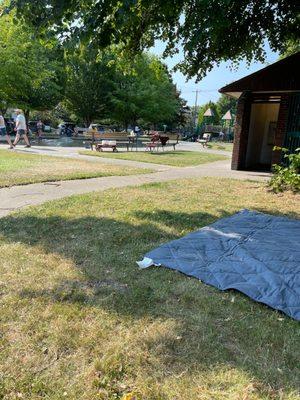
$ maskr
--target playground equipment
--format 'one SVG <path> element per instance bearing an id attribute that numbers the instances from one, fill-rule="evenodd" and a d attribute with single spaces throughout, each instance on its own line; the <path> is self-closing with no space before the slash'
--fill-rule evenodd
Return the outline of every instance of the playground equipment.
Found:
<path id="1" fill-rule="evenodd" d="M 203 135 L 210 134 L 211 140 L 215 140 L 219 139 L 230 142 L 233 141 L 233 129 L 235 117 L 229 109 L 221 119 L 221 124 L 215 124 L 214 122 L 215 118 L 215 114 L 212 108 L 208 108 L 203 115 L 203 122 L 197 125 L 194 132 L 184 137 L 183 140 L 190 141 L 188 140 L 195 141 L 200 138 L 203 138 Z"/>

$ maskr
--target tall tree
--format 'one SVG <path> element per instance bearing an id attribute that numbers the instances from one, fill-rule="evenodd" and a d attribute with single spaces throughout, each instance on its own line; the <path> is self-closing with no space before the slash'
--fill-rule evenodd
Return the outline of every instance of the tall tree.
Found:
<path id="1" fill-rule="evenodd" d="M 187 104 L 187 101 L 181 97 L 181 95 L 180 91 L 177 91 L 176 96 L 178 103 L 178 105 L 176 105 L 177 111 L 175 115 L 169 120 L 164 121 L 167 126 L 167 127 L 172 129 L 173 127 L 180 128 L 182 129 L 188 125 L 189 117 L 191 112 L 190 108 Z"/>
<path id="2" fill-rule="evenodd" d="M 95 119 L 104 118 L 111 109 L 111 97 L 114 87 L 113 81 L 114 77 L 114 67 L 112 63 L 114 55 L 109 52 L 104 52 L 100 54 L 93 48 L 89 46 L 82 46 L 66 54 L 66 68 L 67 72 L 66 97 L 67 103 L 72 112 L 83 121 L 87 126 Z"/>
<path id="3" fill-rule="evenodd" d="M 59 101 L 62 97 L 64 88 L 64 76 L 63 53 L 58 47 L 58 42 L 53 39 L 51 42 L 42 42 L 38 40 L 31 28 L 25 25 L 19 24 L 15 19 L 14 13 L 0 16 L 0 100 L 3 106 L 16 106 L 24 108 L 27 115 L 30 110 L 45 110 L 53 108 Z"/>
<path id="4" fill-rule="evenodd" d="M 272 50 L 282 52 L 287 41 L 299 39 L 300 34 L 299 13 L 299 2 L 288 0 L 136 0 L 121 1 L 117 0 L 88 1 L 83 0 L 10 0 L 11 7 L 16 7 L 28 22 L 45 29 L 49 28 L 56 34 L 63 34 L 63 37 L 80 37 L 92 40 L 100 47 L 105 47 L 113 43 L 123 44 L 126 48 L 137 51 L 154 45 L 155 40 L 160 39 L 166 43 L 165 55 L 177 54 L 179 44 L 183 46 L 184 60 L 177 66 L 189 77 L 194 76 L 203 77 L 215 64 L 225 60 L 238 61 L 245 57 L 249 62 L 254 58 L 261 61 L 265 59 L 264 42 L 268 41 Z"/>
<path id="5" fill-rule="evenodd" d="M 118 121 L 123 123 L 126 128 L 130 124 L 134 124 L 140 122 L 147 124 L 151 124 L 166 123 L 175 118 L 180 108 L 180 102 L 176 88 L 171 79 L 166 67 L 157 57 L 147 54 L 141 54 L 130 61 L 120 58 L 117 67 L 116 87 L 112 98 L 114 118 Z"/>
<path id="6" fill-rule="evenodd" d="M 218 100 L 216 104 L 216 106 L 220 121 L 219 120 L 220 124 L 222 122 L 222 118 L 225 114 L 226 112 L 230 110 L 232 114 L 236 114 L 237 99 L 230 97 L 224 94 L 222 94 L 220 98 Z"/>

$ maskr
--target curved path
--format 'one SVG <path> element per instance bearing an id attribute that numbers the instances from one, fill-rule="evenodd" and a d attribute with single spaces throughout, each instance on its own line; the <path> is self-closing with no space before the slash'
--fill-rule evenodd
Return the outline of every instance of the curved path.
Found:
<path id="1" fill-rule="evenodd" d="M 101 162 L 105 162 L 110 163 L 127 166 L 132 166 L 156 170 L 152 173 L 139 175 L 125 176 L 115 176 L 76 180 L 53 182 L 40 183 L 0 189 L 0 217 L 5 216 L 14 211 L 30 205 L 38 205 L 50 200 L 59 199 L 68 196 L 96 191 L 103 191 L 110 188 L 118 188 L 135 185 L 140 185 L 148 183 L 161 182 L 188 178 L 215 177 L 239 179 L 264 180 L 268 179 L 270 174 L 265 173 L 242 171 L 232 171 L 230 168 L 230 159 L 224 161 L 220 161 L 204 164 L 197 166 L 180 168 L 154 164 L 123 160 L 118 160 L 105 158 L 101 158 Z M 35 152 L 73 158 L 87 158 L 96 162 L 99 161 L 98 157 L 80 156 L 75 149 L 69 153 L 65 151 L 52 151 L 48 148 L 43 151 L 43 149 L 30 149 L 30 152 Z"/>

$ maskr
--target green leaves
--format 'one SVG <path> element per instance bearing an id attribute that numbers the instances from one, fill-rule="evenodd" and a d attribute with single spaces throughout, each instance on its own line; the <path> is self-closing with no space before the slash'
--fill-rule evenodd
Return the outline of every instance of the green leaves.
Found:
<path id="1" fill-rule="evenodd" d="M 180 104 L 175 85 L 171 82 L 166 66 L 157 58 L 147 54 L 143 54 L 129 60 L 123 58 L 121 62 L 119 60 L 116 71 L 115 88 L 112 98 L 113 110 L 114 118 L 126 126 L 130 123 L 134 124 L 138 122 L 150 125 L 160 123 L 166 123 L 170 120 L 174 119 L 180 108 Z"/>
<path id="2" fill-rule="evenodd" d="M 249 62 L 253 59 L 264 61 L 264 42 L 268 41 L 272 50 L 284 52 L 286 41 L 300 39 L 299 11 L 298 1 L 282 0 L 259 1 L 255 0 L 130 0 L 123 1 L 113 0 L 11 0 L 11 7 L 17 7 L 20 15 L 40 29 L 55 34 L 67 34 L 74 37 L 91 41 L 98 47 L 103 48 L 113 44 L 119 44 L 131 52 L 136 53 L 143 49 L 152 47 L 156 39 L 163 40 L 167 45 L 165 55 L 170 57 L 176 53 L 179 45 L 183 46 L 184 60 L 176 66 L 188 76 L 202 78 L 214 65 L 227 60 L 237 62 L 244 58 Z"/>
<path id="3" fill-rule="evenodd" d="M 0 16 L 0 57 L 1 61 L 0 66 L 0 99 L 8 105 L 11 106 L 17 105 L 26 109 L 33 109 L 42 110 L 49 109 L 55 106 L 61 98 L 64 87 L 64 77 L 63 54 L 58 48 L 58 43 L 54 41 L 46 44 L 38 40 L 33 31 L 28 25 L 22 25 L 20 22 L 15 20 L 15 13 Z"/>
<path id="4" fill-rule="evenodd" d="M 222 125 L 222 118 L 226 112 L 230 110 L 233 116 L 235 113 L 237 104 L 237 100 L 226 95 L 222 94 L 218 101 L 215 103 L 211 101 L 203 105 L 199 108 L 198 117 L 198 122 L 200 125 L 203 121 L 210 124 L 212 123 L 218 125 Z M 209 108 L 213 111 L 213 116 L 204 118 L 204 114 Z"/>
<path id="5" fill-rule="evenodd" d="M 67 81 L 65 94 L 68 106 L 80 119 L 84 121 L 87 126 L 95 119 L 104 118 L 111 109 L 111 96 L 114 86 L 113 82 L 114 76 L 114 67 L 110 64 L 113 60 L 113 54 L 106 52 L 99 54 L 94 48 L 81 46 L 81 47 L 73 50 L 66 54 Z"/>
<path id="6" fill-rule="evenodd" d="M 289 154 L 288 149 L 275 146 L 274 150 L 280 151 L 284 154 L 284 158 L 288 160 L 288 166 L 280 165 L 273 165 L 273 170 L 274 174 L 270 180 L 269 185 L 273 191 L 277 193 L 282 192 L 286 190 L 290 190 L 296 193 L 300 193 L 300 148 L 296 149 L 295 153 Z"/>

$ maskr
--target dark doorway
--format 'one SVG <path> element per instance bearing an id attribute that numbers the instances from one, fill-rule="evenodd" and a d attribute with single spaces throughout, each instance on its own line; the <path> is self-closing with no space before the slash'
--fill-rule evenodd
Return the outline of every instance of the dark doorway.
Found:
<path id="1" fill-rule="evenodd" d="M 270 170 L 271 166 L 273 146 L 274 146 L 274 140 L 280 104 L 277 103 L 253 103 L 251 107 L 251 111 L 249 131 L 246 159 L 246 168 L 256 170 Z"/>

